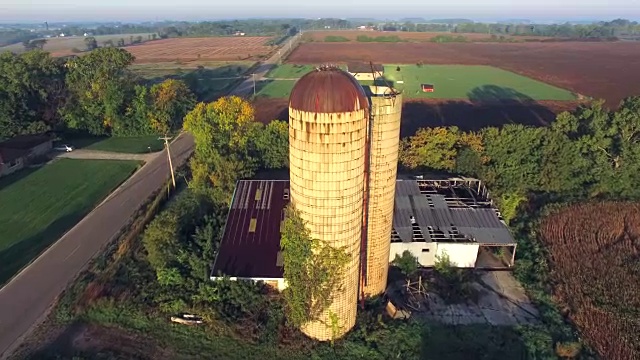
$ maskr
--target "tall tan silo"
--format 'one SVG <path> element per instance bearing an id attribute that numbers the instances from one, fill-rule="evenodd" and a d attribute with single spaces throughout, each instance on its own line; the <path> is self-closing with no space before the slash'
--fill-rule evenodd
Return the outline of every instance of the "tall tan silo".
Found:
<path id="1" fill-rule="evenodd" d="M 303 326 L 302 331 L 309 336 L 321 340 L 330 340 L 335 337 L 339 337 L 351 329 L 355 323 L 358 297 L 361 235 L 363 215 L 364 155 L 369 109 L 368 99 L 359 83 L 349 74 L 337 68 L 325 67 L 308 73 L 298 80 L 291 93 L 289 105 L 290 176 L 291 201 L 307 225 L 311 236 L 335 247 L 345 247 L 351 259 L 341 276 L 340 291 L 336 292 L 332 303 L 320 318 Z M 337 314 L 338 328 L 337 334 L 332 329 L 329 314 Z"/>
<path id="2" fill-rule="evenodd" d="M 364 282 L 362 290 L 365 296 L 373 296 L 383 293 L 386 289 L 389 261 L 390 241 L 392 226 L 399 148 L 402 102 L 402 95 L 389 87 L 373 86 L 370 88 L 371 98 L 370 165 L 368 192 L 368 233 L 366 237 L 366 259 L 362 265 Z"/>

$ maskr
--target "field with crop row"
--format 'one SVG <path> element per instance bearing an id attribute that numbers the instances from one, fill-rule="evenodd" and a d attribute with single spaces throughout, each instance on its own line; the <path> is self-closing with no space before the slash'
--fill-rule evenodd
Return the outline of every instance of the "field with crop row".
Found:
<path id="1" fill-rule="evenodd" d="M 266 56 L 277 47 L 271 46 L 265 44 L 272 38 L 268 37 L 208 37 L 206 38 L 179 38 L 165 39 L 127 48 L 136 58 L 136 63 L 162 62 L 173 61 L 190 61 L 203 60 L 220 61 L 255 60 Z"/>
<path id="2" fill-rule="evenodd" d="M 542 224 L 540 231 L 541 238 L 549 255 L 554 294 L 561 304 L 567 309 L 569 318 L 574 322 L 587 342 L 598 352 L 603 359 L 635 359 L 640 352 L 640 243 L 640 203 L 606 202 L 575 205 L 564 209 L 548 217 Z"/>

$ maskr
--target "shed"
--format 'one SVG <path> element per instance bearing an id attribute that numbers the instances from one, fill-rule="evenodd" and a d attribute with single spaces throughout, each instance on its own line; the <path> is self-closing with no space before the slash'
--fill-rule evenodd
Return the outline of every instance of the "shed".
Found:
<path id="1" fill-rule="evenodd" d="M 384 66 L 381 64 L 359 63 L 347 63 L 347 71 L 352 75 L 359 81 L 372 81 L 383 76 L 384 74 Z"/>
<path id="2" fill-rule="evenodd" d="M 435 88 L 433 84 L 421 84 L 422 91 L 425 92 L 434 92 L 435 90 Z"/>

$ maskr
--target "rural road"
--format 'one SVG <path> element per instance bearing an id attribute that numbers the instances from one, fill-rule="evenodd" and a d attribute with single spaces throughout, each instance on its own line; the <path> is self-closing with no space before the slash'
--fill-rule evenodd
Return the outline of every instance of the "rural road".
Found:
<path id="1" fill-rule="evenodd" d="M 282 56 L 284 51 L 294 47 L 293 45 L 298 41 L 301 34 L 299 34 L 289 39 L 282 47 L 280 52 L 280 50 L 264 62 L 258 64 L 252 75 L 250 76 L 233 90 L 230 93 L 230 95 L 243 96 L 249 96 L 253 94 L 254 79 L 257 81 L 262 80 L 268 72 L 278 64 Z"/>
<path id="2" fill-rule="evenodd" d="M 9 355 L 24 335 L 28 333 L 43 317 L 59 295 L 96 254 L 119 233 L 149 196 L 166 184 L 169 173 L 168 161 L 164 152 L 156 154 L 137 172 L 81 221 L 0 290 L 0 359 Z M 170 145 L 175 167 L 184 163 L 193 150 L 193 139 L 190 134 L 183 133 Z"/>
<path id="3" fill-rule="evenodd" d="M 150 195 L 165 185 L 170 174 L 165 152 L 151 154 L 145 154 L 147 163 L 82 220 L 28 266 L 6 284 L 0 291 L 0 359 L 5 359 L 15 350 L 20 343 L 46 316 L 59 295 L 98 253 L 108 243 L 127 225 L 138 209 Z M 194 148 L 193 138 L 188 133 L 182 133 L 171 145 L 171 151 L 174 167 L 177 167 L 188 159 Z M 274 56 L 257 66 L 256 79 L 260 79 L 280 61 L 281 53 L 277 52 Z M 247 96 L 253 93 L 253 78 L 250 78 L 231 91 L 229 95 Z M 65 157 L 100 158 L 107 155 L 103 153 L 77 150 L 64 155 Z M 281 49 L 287 49 L 297 38 L 291 38 Z M 117 156 L 111 153 L 110 158 Z M 123 153 L 124 157 L 131 156 Z"/>

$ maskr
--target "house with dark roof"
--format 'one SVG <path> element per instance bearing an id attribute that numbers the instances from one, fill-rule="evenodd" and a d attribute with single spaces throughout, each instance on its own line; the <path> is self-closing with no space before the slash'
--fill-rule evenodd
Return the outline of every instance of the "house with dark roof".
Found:
<path id="1" fill-rule="evenodd" d="M 30 163 L 32 159 L 46 154 L 52 149 L 53 141 L 51 137 L 46 135 L 22 135 L 0 142 L 0 177 L 10 174 L 23 168 Z"/>
<path id="2" fill-rule="evenodd" d="M 373 81 L 380 78 L 384 75 L 384 69 L 383 65 L 379 64 L 361 63 L 347 63 L 347 71 L 352 75 L 359 81 Z"/>

